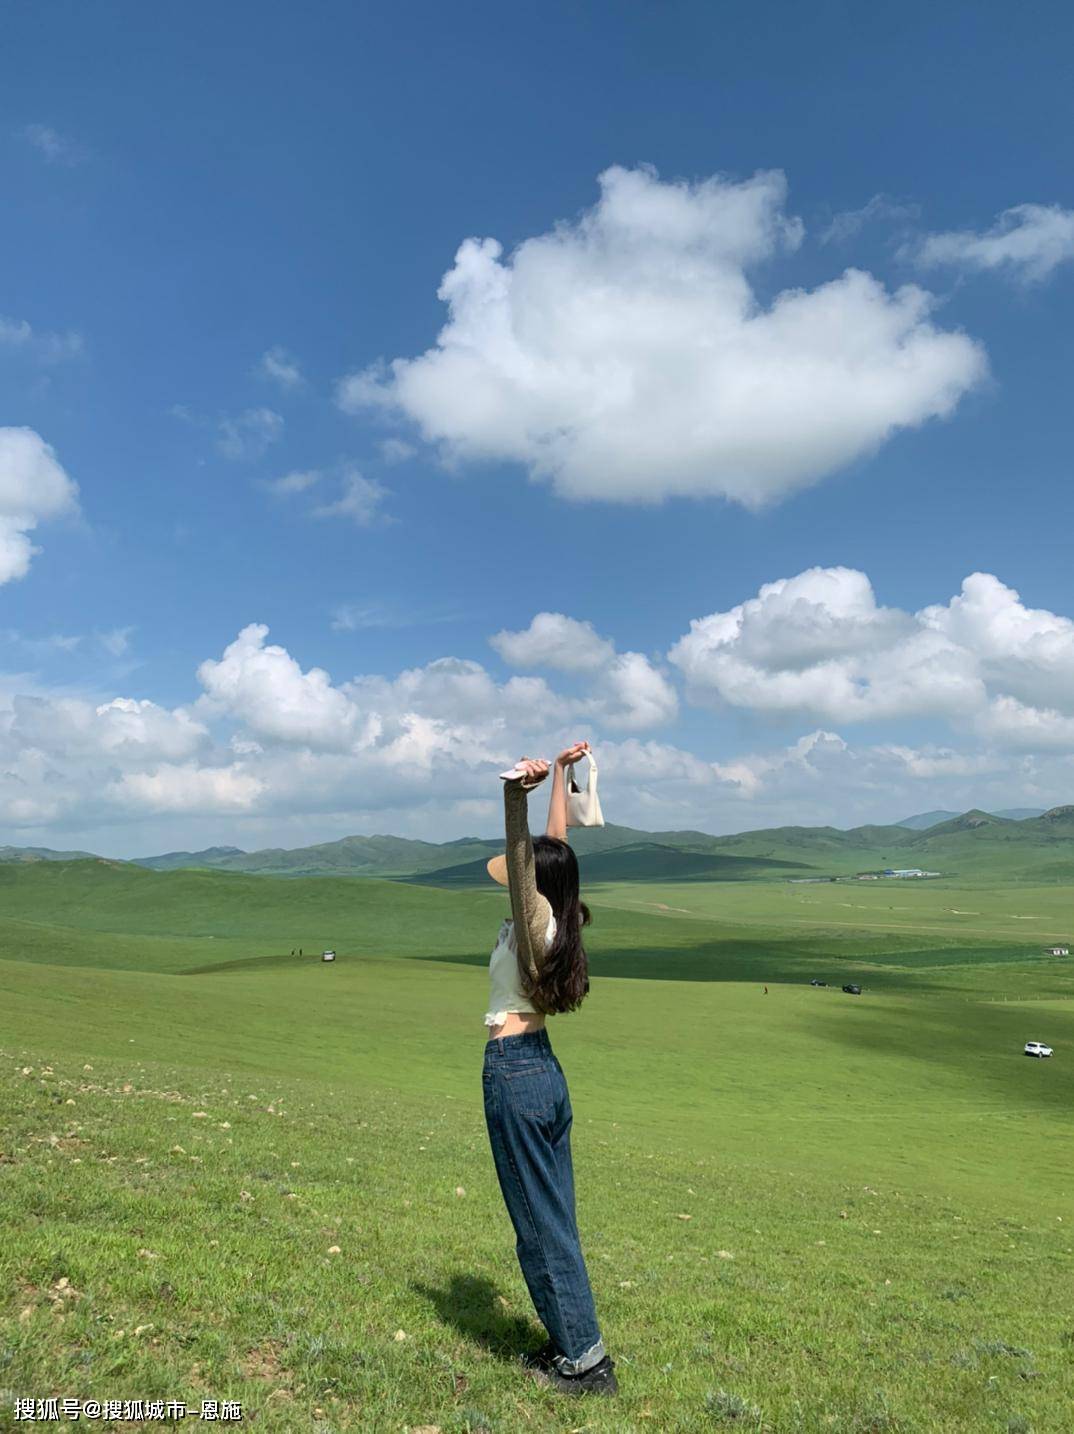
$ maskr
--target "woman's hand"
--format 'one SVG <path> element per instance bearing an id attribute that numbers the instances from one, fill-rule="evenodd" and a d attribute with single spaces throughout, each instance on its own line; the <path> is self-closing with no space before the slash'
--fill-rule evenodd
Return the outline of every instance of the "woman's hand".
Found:
<path id="1" fill-rule="evenodd" d="M 589 754 L 589 742 L 580 740 L 559 753 L 555 760 L 555 775 L 553 783 L 546 829 L 546 835 L 565 842 L 568 838 L 568 825 L 567 784 L 566 769 Z"/>
<path id="2" fill-rule="evenodd" d="M 563 769 L 567 766 L 575 764 L 588 754 L 590 744 L 586 741 L 580 741 L 565 749 L 555 758 L 557 768 Z"/>
<path id="3" fill-rule="evenodd" d="M 537 785 L 547 776 L 551 766 L 548 761 L 541 759 L 532 759 L 523 757 L 516 764 L 516 768 L 525 773 L 524 784 L 528 787 Z"/>

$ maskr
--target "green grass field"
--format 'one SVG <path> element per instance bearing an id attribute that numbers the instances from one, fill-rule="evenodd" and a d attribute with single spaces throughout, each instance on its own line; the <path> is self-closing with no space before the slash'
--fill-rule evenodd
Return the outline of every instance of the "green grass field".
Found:
<path id="1" fill-rule="evenodd" d="M 1074 962 L 1044 956 L 1044 944 L 1070 938 L 1074 915 L 1062 885 L 631 881 L 590 888 L 592 993 L 580 1012 L 548 1023 L 572 1091 L 579 1220 L 605 1338 L 621 1376 L 617 1402 L 569 1404 L 527 1381 L 512 1356 L 540 1342 L 487 1147 L 480 1088 L 488 953 L 505 906 L 502 892 L 340 878 L 289 879 L 76 862 L 0 868 L 0 1428 L 12 1428 L 15 1397 L 239 1399 L 248 1421 L 265 1430 L 620 1431 L 1066 1431 L 1074 1427 Z M 1032 1037 L 1055 1045 L 1053 1061 L 1026 1060 L 1021 1046 Z M 327 943 L 340 954 L 334 967 L 309 956 Z M 838 991 L 848 978 L 864 986 L 861 999 Z"/>

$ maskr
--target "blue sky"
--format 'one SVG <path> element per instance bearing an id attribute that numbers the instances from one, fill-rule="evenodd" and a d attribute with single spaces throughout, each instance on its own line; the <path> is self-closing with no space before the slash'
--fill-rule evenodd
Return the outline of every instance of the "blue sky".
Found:
<path id="1" fill-rule="evenodd" d="M 915 5 L 877 14 L 852 6 L 550 5 L 527 11 L 409 5 L 190 5 L 172 13 L 120 5 L 20 7 L 7 18 L 9 70 L 0 105 L 0 158 L 7 186 L 0 283 L 0 843 L 86 846 L 115 855 L 219 841 L 254 847 L 383 830 L 442 838 L 496 829 L 500 761 L 589 735 L 599 752 L 610 820 L 722 831 L 786 822 L 891 820 L 933 806 L 1050 804 L 1074 800 L 1074 604 L 1061 540 L 1070 494 L 1069 378 L 1074 286 L 1067 8 Z"/>

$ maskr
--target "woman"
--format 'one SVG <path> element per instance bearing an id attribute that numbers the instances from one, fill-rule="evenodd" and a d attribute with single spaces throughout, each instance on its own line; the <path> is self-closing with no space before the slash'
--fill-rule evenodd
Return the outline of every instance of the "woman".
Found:
<path id="1" fill-rule="evenodd" d="M 541 1381 L 569 1394 L 618 1392 L 613 1363 L 604 1350 L 577 1228 L 570 1140 L 572 1113 L 565 1077 L 545 1030 L 545 1015 L 576 1009 L 590 989 L 581 929 L 591 915 L 580 899 L 577 858 L 567 842 L 566 767 L 586 754 L 589 745 L 582 741 L 557 756 L 546 836 L 531 839 L 527 823 L 527 795 L 548 775 L 549 762 L 522 758 L 516 767 L 526 775 L 504 782 L 507 853 L 488 862 L 488 873 L 510 889 L 512 919 L 504 922 L 490 960 L 490 998 L 483 1075 L 486 1120 L 499 1182 L 517 1236 L 516 1251 L 535 1308 L 550 1337 L 538 1352 L 523 1356 L 523 1364 Z"/>

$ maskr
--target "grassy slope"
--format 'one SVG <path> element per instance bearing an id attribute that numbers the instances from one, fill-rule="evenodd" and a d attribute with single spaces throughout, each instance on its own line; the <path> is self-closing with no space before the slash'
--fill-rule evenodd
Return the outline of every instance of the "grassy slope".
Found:
<path id="1" fill-rule="evenodd" d="M 10 1235 L 0 1245 L 4 1294 L 0 1384 L 15 1392 L 242 1398 L 267 1429 L 563 1429 L 563 1408 L 511 1370 L 510 1351 L 538 1338 L 488 1154 L 478 1089 L 487 957 L 503 894 L 437 891 L 382 882 L 290 882 L 186 872 L 167 877 L 84 862 L 65 868 L 22 868 L 1 887 L 0 976 L 0 1204 Z M 573 1091 L 579 1218 L 606 1335 L 620 1365 L 624 1395 L 615 1407 L 584 1410 L 588 1430 L 717 1428 L 737 1398 L 763 1412 L 731 1423 L 776 1431 L 1061 1429 L 1073 1394 L 1071 1105 L 1074 1081 L 1074 969 L 1039 957 L 1041 935 L 1064 925 L 1064 897 L 1052 887 L 1007 893 L 938 884 L 893 889 L 690 883 L 595 887 L 591 1000 L 550 1027 Z M 330 925 L 342 957 L 335 968 L 281 954 L 280 921 L 318 947 Z M 863 981 L 861 1001 L 804 984 L 812 973 Z M 1032 1063 L 1017 1053 L 1030 1033 L 1054 1041 L 1057 1059 Z"/>

